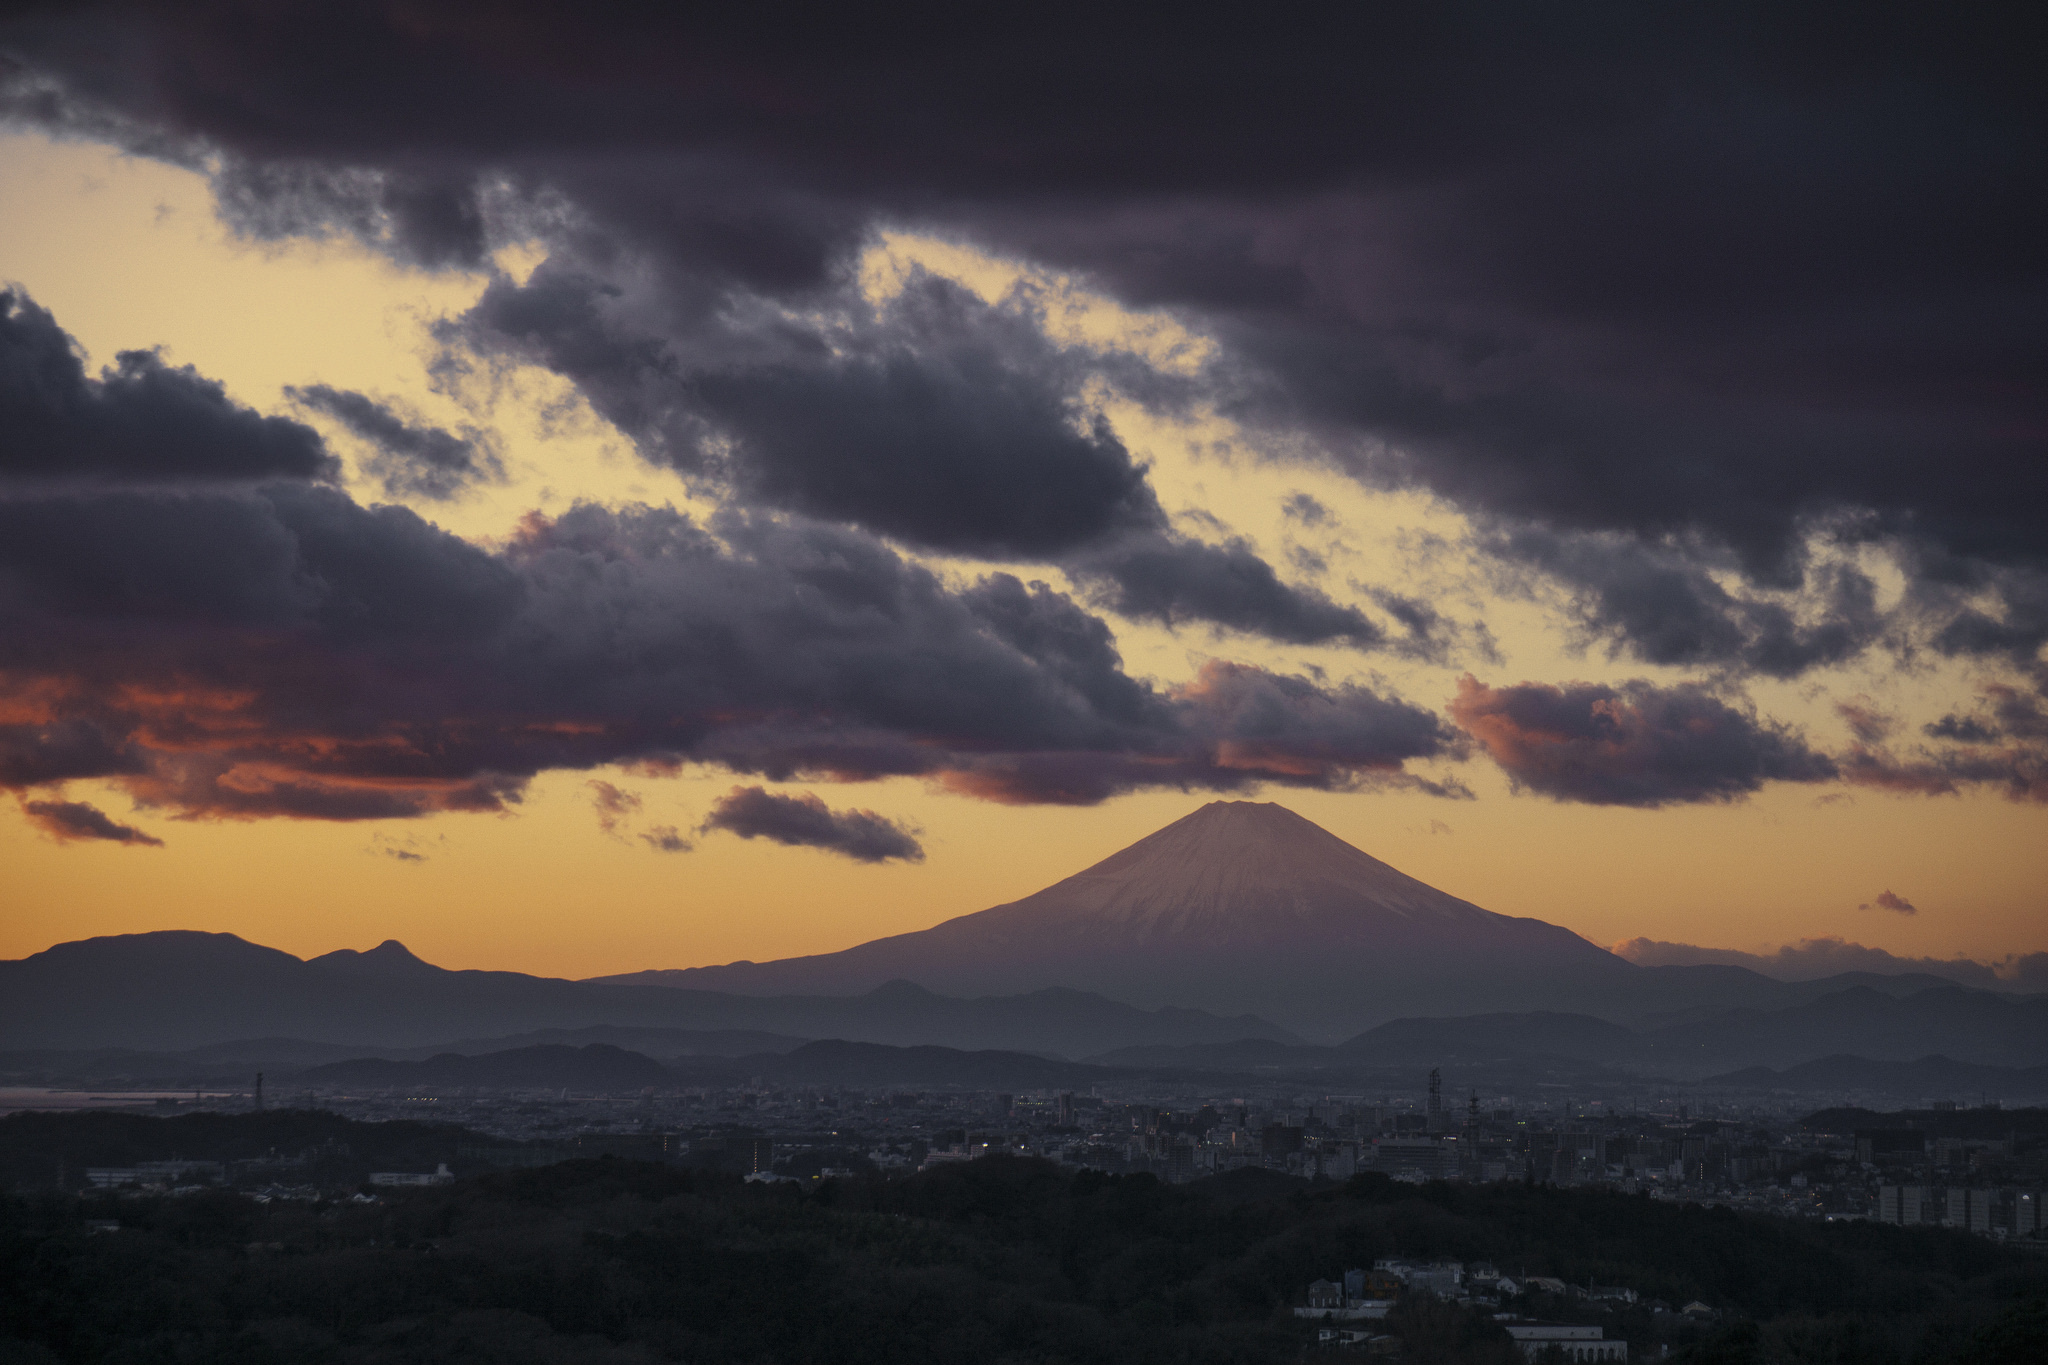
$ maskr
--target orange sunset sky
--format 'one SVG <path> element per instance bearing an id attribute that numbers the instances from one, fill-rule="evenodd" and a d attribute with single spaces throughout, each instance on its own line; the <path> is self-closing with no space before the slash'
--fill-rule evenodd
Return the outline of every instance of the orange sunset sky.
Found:
<path id="1" fill-rule="evenodd" d="M 1636 938 L 1756 952 L 1832 936 L 1901 956 L 1991 961 L 2048 948 L 2048 800 L 2009 781 L 1934 781 L 1914 767 L 1943 716 L 1987 714 L 2001 687 L 2026 686 L 2010 659 L 1872 647 L 1784 675 L 1651 660 L 1587 626 L 1572 584 L 1502 561 L 1469 510 L 1422 487 L 1377 486 L 1210 403 L 1163 410 L 1095 376 L 1085 401 L 1145 470 L 1174 535 L 1218 546 L 1238 538 L 1292 582 L 1381 620 L 1387 592 L 1430 604 L 1452 625 L 1441 649 L 1368 651 L 1341 640 L 1298 643 L 1189 618 L 1170 625 L 1098 606 L 1128 674 L 1178 697 L 1218 661 L 1389 696 L 1443 719 L 1447 747 L 1386 772 L 1352 771 L 1318 786 L 1138 787 L 1089 805 L 987 800 L 945 773 L 839 781 L 844 772 L 747 773 L 708 755 L 542 768 L 498 809 L 431 810 L 404 818 L 323 819 L 200 808 L 120 772 L 22 787 L 0 806 L 0 956 L 20 957 L 69 939 L 174 928 L 226 931 L 303 956 L 397 937 L 432 963 L 573 977 L 829 951 L 1017 898 L 1089 864 L 1217 796 L 1278 801 L 1407 873 L 1499 913 L 1548 919 L 1605 946 Z M 51 314 L 95 376 L 122 351 L 147 348 L 220 384 L 233 404 L 309 424 L 342 462 L 337 484 L 360 505 L 395 503 L 492 554 L 576 504 L 671 507 L 710 523 L 718 491 L 653 462 L 566 377 L 525 361 L 437 384 L 435 325 L 473 308 L 493 281 L 519 286 L 559 247 L 544 227 L 504 230 L 483 262 L 422 266 L 331 230 L 256 238 L 219 217 L 205 171 L 19 126 L 0 140 L 0 278 Z M 1485 711 L 1495 688 L 1640 682 L 1659 689 L 1694 684 L 1827 766 L 1686 797 L 1629 802 L 1577 799 L 1530 779 L 1527 728 Z M 857 291 L 875 308 L 935 275 L 996 306 L 1029 294 L 1045 329 L 1077 354 L 1136 355 L 1164 376 L 1197 374 L 1222 344 L 1195 313 L 1134 305 L 970 233 L 879 222 L 859 254 Z M 418 426 L 481 432 L 503 472 L 446 498 L 396 492 L 372 475 L 373 442 L 287 390 L 317 385 L 368 395 Z M 868 810 L 914 837 L 924 856 L 871 862 L 704 825 L 735 785 L 816 797 L 834 812 Z M 999 571 L 1085 599 L 1089 588 L 1060 563 L 896 542 L 898 551 L 957 588 Z M 1867 574 L 1882 613 L 1907 593 L 1906 570 L 1883 542 L 1815 544 L 1812 554 Z M 229 726 L 243 701 L 181 694 L 174 680 L 149 705 L 158 733 L 198 710 Z M 0 706 L 13 724 L 54 723 L 43 680 L 0 673 Z M 89 837 L 29 808 L 82 802 L 150 840 Z M 1759 594 L 1724 564 L 1722 585 Z"/>

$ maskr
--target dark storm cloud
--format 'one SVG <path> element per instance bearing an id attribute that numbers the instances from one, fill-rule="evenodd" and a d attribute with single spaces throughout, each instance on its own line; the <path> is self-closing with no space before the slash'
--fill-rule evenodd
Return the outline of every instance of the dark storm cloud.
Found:
<path id="1" fill-rule="evenodd" d="M 293 401 L 334 418 L 356 437 L 374 446 L 378 452 L 364 463 L 365 472 L 380 481 L 388 497 L 412 495 L 438 500 L 453 498 L 473 482 L 501 477 L 502 467 L 485 434 L 471 427 L 455 434 L 439 427 L 408 422 L 389 406 L 356 392 L 319 385 L 287 386 L 285 392 Z"/>
<path id="2" fill-rule="evenodd" d="M 760 787 L 735 787 L 715 803 L 703 826 L 704 831 L 723 830 L 748 839 L 762 837 L 784 845 L 814 847 L 868 863 L 896 860 L 921 863 L 926 855 L 911 830 L 870 810 L 856 809 L 835 812 L 811 792 L 791 797 L 770 793 Z"/>
<path id="3" fill-rule="evenodd" d="M 703 757 L 761 776 L 917 774 L 1004 800 L 1092 800 L 1129 787 L 1416 780 L 1402 765 L 1454 752 L 1456 737 L 1418 707 L 1255 670 L 1163 690 L 1132 680 L 1065 598 L 996 579 L 958 593 L 876 541 L 1072 565 L 1090 593 L 1149 617 L 1420 652 L 1442 632 L 1398 599 L 1376 598 L 1406 638 L 1222 548 L 1178 540 L 1095 398 L 1105 386 L 1159 410 L 1222 412 L 1271 445 L 1456 502 L 1513 562 L 1563 583 L 1588 634 L 1630 658 L 1773 677 L 1848 661 L 1907 625 L 1938 652 L 2034 667 L 2048 634 L 2048 336 L 2048 96 L 2025 32 L 1995 10 L 1898 15 L 1756 7 L 1334 7 L 1290 25 L 1174 28 L 1089 11 L 1081 48 L 1053 16 L 996 36 L 969 22 L 802 27 L 728 6 L 622 30 L 558 9 L 427 4 L 53 7 L 0 27 L 12 116 L 212 170 L 225 214 L 254 236 L 348 233 L 414 263 L 483 267 L 492 246 L 539 238 L 552 254 L 522 287 L 501 276 L 444 333 L 447 369 L 531 361 L 566 377 L 643 451 L 732 501 L 730 524 L 579 509 L 494 555 L 313 489 L 43 501 L 0 511 L 0 556 L 9 666 L 35 640 L 37 676 L 92 679 L 45 701 L 35 725 L 94 725 L 117 754 L 150 737 L 142 784 L 182 810 L 346 814 L 500 804 L 539 767 Z M 1532 789 L 1630 804 L 1737 797 L 1766 779 L 1817 780 L 1829 760 L 1700 691 L 1486 688 L 1472 702 Z M 1055 343 L 1026 297 L 991 305 L 929 280 L 873 304 L 853 273 L 860 252 L 884 229 L 932 232 L 1055 271 L 1213 340 L 1214 355 L 1188 375 Z M 2032 739 L 1907 753 L 1868 744 L 1841 761 L 1851 779 L 1927 792 L 2000 781 L 2015 795 L 2048 790 Z M 1810 538 L 1904 555 L 1903 605 L 1880 614 L 1868 576 L 1806 546 Z M 138 360 L 141 387 L 203 398 L 197 377 Z M 150 705 L 139 678 L 174 678 L 205 706 Z"/>
<path id="4" fill-rule="evenodd" d="M 118 823 L 88 803 L 51 800 L 37 800 L 23 802 L 23 810 L 31 822 L 61 842 L 80 840 L 107 841 L 136 846 L 163 847 L 163 841 L 136 828 Z"/>
<path id="5" fill-rule="evenodd" d="M 320 628 L 338 641 L 461 638 L 500 622 L 518 603 L 521 586 L 502 562 L 396 506 L 364 508 L 330 487 L 275 484 L 235 493 L 161 493 L 130 491 L 0 500 L 0 577 L 24 608 L 58 614 L 74 622 L 185 623 L 193 627 Z M 0 652 L 33 657 L 30 643 L 20 641 Z"/>
<path id="6" fill-rule="evenodd" d="M 1799 571 L 1804 600 L 1790 601 L 1730 593 L 1712 574 L 1734 568 L 1733 562 L 1693 546 L 1654 544 L 1613 534 L 1571 535 L 1526 528 L 1497 538 L 1491 547 L 1506 561 L 1536 567 L 1569 591 L 1571 610 L 1585 632 L 1620 654 L 1662 665 L 1725 667 L 1777 677 L 1795 676 L 1814 666 L 1846 662 L 1876 639 L 1887 622 L 1876 606 L 1876 588 L 1867 575 L 1839 563 Z"/>
<path id="7" fill-rule="evenodd" d="M 1293 643 L 1382 644 L 1383 632 L 1358 611 L 1309 588 L 1290 587 L 1243 541 L 1215 548 L 1171 533 L 1144 472 L 1081 394 L 1092 371 L 1087 358 L 1046 341 L 1028 297 L 990 306 L 957 284 L 919 273 L 880 309 L 840 297 L 845 314 L 806 332 L 781 319 L 771 334 L 739 333 L 732 348 L 686 365 L 680 343 L 628 332 L 611 311 L 614 294 L 589 279 L 554 276 L 543 268 L 522 289 L 500 280 L 445 339 L 457 337 L 481 352 L 532 358 L 576 379 L 601 412 L 686 474 L 719 474 L 744 501 L 852 523 L 925 549 L 980 556 L 1058 561 L 1089 587 L 1095 603 L 1133 619 L 1205 623 Z"/>
<path id="8" fill-rule="evenodd" d="M 1697 684 L 1663 687 L 1639 680 L 1615 687 L 1582 683 L 1554 686 L 1530 683 L 1493 689 L 1467 675 L 1450 707 L 1451 717 L 1480 743 L 1517 786 L 1559 800 L 1642 807 L 1694 802 L 1740 800 L 1770 781 L 1815 782 L 1836 777 L 1837 765 L 1786 728 L 1729 705 Z"/>
<path id="9" fill-rule="evenodd" d="M 734 15 L 683 15 L 618 33 L 557 9 L 257 5 L 209 16 L 152 6 L 46 12 L 6 35 L 28 61 L 13 107 L 50 125 L 220 149 L 224 202 L 268 232 L 349 230 L 416 261 L 475 262 L 490 241 L 490 217 L 556 223 L 551 239 L 596 272 L 644 258 L 642 310 L 686 331 L 754 298 L 797 304 L 831 285 L 878 223 L 931 227 L 1073 272 L 1129 303 L 1171 310 L 1221 341 L 1211 392 L 1245 421 L 1311 432 L 1363 477 L 1419 484 L 1490 516 L 1576 533 L 1697 537 L 1779 588 L 1798 581 L 1803 528 L 1845 508 L 1869 513 L 1869 527 L 1990 563 L 2041 562 L 2048 501 L 2041 390 L 2048 196 L 2048 111 L 2020 14 L 1582 6 L 1510 14 L 1495 6 L 1326 10 L 1268 31 L 1181 29 L 1090 15 L 1088 53 L 1057 38 L 1058 24 L 996 35 L 971 22 L 847 25 L 829 35 Z M 1796 640 L 1763 666 L 1791 670 L 1846 646 Z"/>
<path id="10" fill-rule="evenodd" d="M 1325 688 L 1307 679 L 1212 659 L 1185 685 L 1167 690 L 1163 697 L 1184 739 L 1171 746 L 1144 746 L 1125 751 L 1055 749 L 1043 752 L 960 756 L 938 777 L 946 788 L 1003 804 L 1093 804 L 1123 792 L 1166 786 L 1182 790 L 1237 791 L 1268 783 L 1338 790 L 1404 788 L 1452 799 L 1469 799 L 1471 792 L 1454 778 L 1431 780 L 1405 770 L 1408 760 L 1464 757 L 1461 737 L 1431 713 L 1351 684 Z"/>
<path id="11" fill-rule="evenodd" d="M 1127 617 L 1170 625 L 1199 621 L 1294 644 L 1341 643 L 1368 649 L 1384 642 L 1384 632 L 1354 607 L 1336 603 L 1318 590 L 1287 585 L 1241 538 L 1216 546 L 1161 532 L 1125 539 L 1100 552 L 1073 556 L 1066 566 L 1099 605 Z"/>
<path id="12" fill-rule="evenodd" d="M 534 516 L 502 551 L 484 551 L 395 506 L 364 508 L 333 487 L 277 482 L 228 490 L 78 489 L 0 499 L 0 657 L 15 718 L 0 730 L 0 777 L 17 790 L 91 775 L 118 780 L 137 801 L 182 817 L 376 819 L 505 807 L 543 769 L 700 761 L 774 778 L 915 775 L 1006 801 L 1086 801 L 1138 787 L 1229 790 L 1266 782 L 1331 787 L 1377 782 L 1428 786 L 1404 765 L 1454 753 L 1456 737 L 1426 711 L 1356 686 L 1328 687 L 1250 667 L 1214 665 L 1193 685 L 1163 690 L 1126 674 L 1106 624 L 1051 589 L 996 573 L 960 590 L 861 530 L 731 508 L 708 528 L 670 509 L 578 507 L 553 520 Z M 599 784 L 600 814 L 618 823 L 631 795 Z M 655 830 L 651 846 L 678 852 L 678 840 Z"/>
<path id="13" fill-rule="evenodd" d="M 919 272 L 879 308 L 847 291 L 817 301 L 832 311 L 809 318 L 695 320 L 694 333 L 665 335 L 627 313 L 616 289 L 592 277 L 542 268 L 522 287 L 500 279 L 442 337 L 480 352 L 538 362 L 575 380 L 599 412 L 634 437 L 644 451 L 690 475 L 718 475 L 749 502 L 855 524 L 927 548 L 981 556 L 1041 558 L 1126 530 L 1164 522 L 1144 473 L 1082 391 L 1093 370 L 1085 356 L 1049 342 L 1027 297 L 991 306 L 957 284 Z"/>
<path id="14" fill-rule="evenodd" d="M 171 367 L 150 351 L 125 351 L 97 378 L 88 377 L 75 344 L 46 311 L 16 289 L 0 294 L 0 486 L 112 483 L 165 484 L 327 477 L 337 467 L 316 432 L 300 423 L 260 415 L 229 400 L 221 386 L 187 367 Z"/>
<path id="15" fill-rule="evenodd" d="M 17 788 L 58 783 L 74 779 L 139 773 L 145 767 L 140 753 L 121 737 L 110 734 L 87 719 L 74 718 L 54 722 L 0 725 L 0 787 Z"/>
<path id="16" fill-rule="evenodd" d="M 706 421 L 734 445 L 735 481 L 750 500 L 856 524 L 932 548 L 998 557 L 1039 558 L 1164 520 L 1143 474 L 1101 414 L 1087 411 L 1079 392 L 1090 371 L 1079 359 L 1048 343 L 1028 310 L 991 308 L 956 284 L 920 274 L 869 326 L 844 339 L 858 350 L 703 371 L 690 380 Z"/>
<path id="17" fill-rule="evenodd" d="M 1496 6 L 1329 10 L 1267 32 L 1178 30 L 1090 15 L 1087 54 L 1039 30 L 992 35 L 973 22 L 851 25 L 827 37 L 737 15 L 677 16 L 621 35 L 550 8 L 250 6 L 208 17 L 151 5 L 46 11 L 3 35 L 24 60 L 8 102 L 15 115 L 197 165 L 212 153 L 223 211 L 255 235 L 348 232 L 415 263 L 476 265 L 494 242 L 543 235 L 559 256 L 526 289 L 497 285 L 476 313 L 577 383 L 654 457 L 687 464 L 730 453 L 750 497 L 968 553 L 1072 544 L 1137 513 L 1122 447 L 1084 420 L 1053 430 L 1074 391 L 967 337 L 918 351 L 870 336 L 844 348 L 802 319 L 846 290 L 851 259 L 881 225 L 934 230 L 1061 270 L 1132 305 L 1167 310 L 1220 343 L 1198 395 L 1297 450 L 1304 435 L 1363 479 L 1423 486 L 1503 526 L 1641 542 L 1665 562 L 1654 583 L 1630 584 L 1627 562 L 1554 566 L 1581 589 L 1589 626 L 1635 657 L 1789 674 L 1847 659 L 1880 639 L 1857 576 L 1806 560 L 1803 539 L 1828 525 L 1977 568 L 2005 595 L 2048 558 L 2044 308 L 2048 301 L 2048 111 L 2016 15 L 1572 6 L 1509 15 Z M 2028 657 L 2048 635 L 2048 614 L 1955 603 L 1931 627 L 1951 651 Z M 837 413 L 862 458 L 826 459 L 807 405 Z M 1001 502 L 1038 468 L 1066 471 L 1076 492 Z M 1704 575 L 1724 563 L 1801 605 L 1721 589 Z"/>
<path id="18" fill-rule="evenodd" d="M 232 159 L 213 177 L 221 213 L 242 232 L 262 240 L 346 235 L 383 247 L 404 264 L 429 268 L 478 268 L 488 253 L 484 217 L 474 177 L 461 173 L 335 168 L 305 161 L 263 162 Z"/>

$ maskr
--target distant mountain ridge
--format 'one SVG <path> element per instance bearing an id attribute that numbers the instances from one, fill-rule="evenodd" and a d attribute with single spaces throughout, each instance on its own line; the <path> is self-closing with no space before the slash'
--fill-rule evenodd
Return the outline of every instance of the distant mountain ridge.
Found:
<path id="1" fill-rule="evenodd" d="M 423 962 L 392 940 L 367 953 L 332 953 L 308 961 L 225 934 L 164 931 L 76 941 L 18 960 L 0 962 L 0 1051 L 109 1048 L 170 1052 L 262 1038 L 404 1050 L 460 1038 L 485 1038 L 606 1027 L 711 1033 L 738 1030 L 802 1039 L 835 1038 L 894 1044 L 948 1043 L 1075 1056 L 1144 1043 L 1218 1041 L 1259 1035 L 1297 1042 L 1290 1032 L 1256 1016 L 1221 1017 L 1198 1010 L 1149 1011 L 1083 992 L 1053 990 L 1025 996 L 963 999 L 940 996 L 904 981 L 849 997 L 763 997 L 645 985 L 571 981 L 506 972 L 446 970 Z"/>
<path id="2" fill-rule="evenodd" d="M 1396 871 L 1301 817 L 1272 804 L 1215 801 L 1085 871 L 1011 904 L 828 955 L 572 981 L 507 972 L 443 970 L 389 940 L 366 952 L 341 950 L 306 960 L 229 935 L 179 931 L 85 939 L 0 965 L 0 1052 L 111 1049 L 158 1056 L 217 1046 L 222 1065 L 276 1054 L 299 1066 L 335 1060 L 333 1047 L 405 1061 L 419 1048 L 468 1054 L 518 1044 L 608 1044 L 665 1056 L 790 1052 L 813 1040 L 1009 1051 L 1073 1058 L 1173 1051 L 1193 1070 L 1212 1070 L 1226 1050 L 1297 1049 L 1255 1066 L 1403 1066 L 1444 1059 L 1536 1058 L 1698 1077 L 1740 1066 L 1787 1066 L 1842 1052 L 1902 1059 L 1936 1052 L 1978 1065 L 2032 1066 L 2048 1060 L 2048 997 L 2012 997 L 1929 979 L 1853 976 L 1788 984 L 1736 965 L 1638 967 L 1552 924 L 1493 914 Z M 1304 1047 L 1304 1036 L 1343 1052 L 1335 1063 Z"/>
<path id="3" fill-rule="evenodd" d="M 2048 1065 L 2048 997 L 2014 998 L 1945 985 L 1898 998 L 1858 985 L 1773 1010 L 1737 1009 L 1661 1026 L 1633 1028 L 1589 1016 L 1547 1012 L 1404 1018 L 1375 1027 L 1332 1047 L 1299 1047 L 1268 1041 L 1130 1047 L 1087 1058 L 1106 1065 L 1168 1067 L 1194 1072 L 1317 1070 L 1338 1073 L 1395 1068 L 1459 1068 L 1568 1063 L 1689 1081 L 1715 1079 L 1717 1073 L 1745 1067 L 1768 1078 L 1771 1067 L 1800 1067 L 1857 1050 L 1870 1066 L 1898 1068 L 1938 1052 L 1949 1066 L 2020 1070 Z"/>

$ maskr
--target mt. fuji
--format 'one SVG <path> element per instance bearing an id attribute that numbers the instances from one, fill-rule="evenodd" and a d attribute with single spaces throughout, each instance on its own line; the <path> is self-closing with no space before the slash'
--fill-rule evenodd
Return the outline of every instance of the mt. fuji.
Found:
<path id="1" fill-rule="evenodd" d="M 1134 1003 L 1254 1011 L 1315 1032 L 1355 1030 L 1397 1015 L 1556 1005 L 1584 987 L 1606 995 L 1642 974 L 1632 965 L 1557 925 L 1490 912 L 1409 877 L 1280 805 L 1218 800 L 1083 871 L 1021 900 L 831 954 L 607 978 L 754 994 L 861 992 L 900 978 L 945 994 L 998 994 L 1060 986 L 1095 991 Z"/>

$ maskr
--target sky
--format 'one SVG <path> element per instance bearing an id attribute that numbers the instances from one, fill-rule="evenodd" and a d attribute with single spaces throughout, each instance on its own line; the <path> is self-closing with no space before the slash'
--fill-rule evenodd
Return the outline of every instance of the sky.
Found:
<path id="1" fill-rule="evenodd" d="M 1277 800 L 1406 872 L 1495 911 L 1544 918 L 1643 961 L 1739 960 L 1785 976 L 1941 962 L 1988 985 L 2048 987 L 2048 277 L 2048 109 L 2020 42 L 1986 15 L 1833 23 L 1822 10 L 1333 6 L 1298 31 L 1162 33 L 1113 21 L 797 30 L 730 15 L 607 29 L 557 7 L 409 4 L 48 7 L 0 24 L 0 778 L 0 957 L 102 933 L 221 930 L 304 955 L 399 938 L 432 962 L 573 976 L 825 952 L 1025 896 L 1213 799 Z"/>

